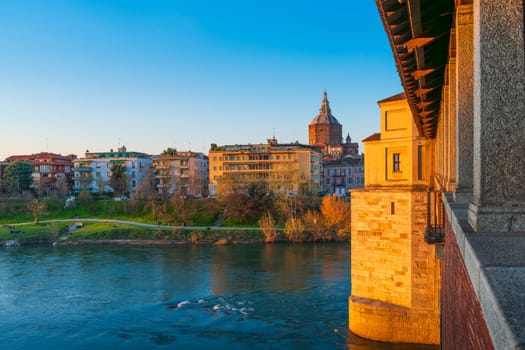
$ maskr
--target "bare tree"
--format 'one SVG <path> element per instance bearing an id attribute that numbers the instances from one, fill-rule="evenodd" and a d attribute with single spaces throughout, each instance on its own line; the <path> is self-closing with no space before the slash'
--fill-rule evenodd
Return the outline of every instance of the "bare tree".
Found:
<path id="1" fill-rule="evenodd" d="M 329 239 L 333 238 L 329 229 L 327 229 L 324 218 L 318 211 L 314 210 L 308 210 L 303 216 L 303 220 L 305 224 L 306 229 L 310 232 L 314 241 Z"/>
<path id="2" fill-rule="evenodd" d="M 275 227 L 275 224 L 272 216 L 270 212 L 271 211 L 266 211 L 259 221 L 259 226 L 265 238 L 265 242 L 270 243 L 274 242 L 276 238 L 277 238 L 279 234 Z"/>
<path id="3" fill-rule="evenodd" d="M 55 192 L 57 199 L 64 199 L 66 196 L 69 190 L 68 185 L 66 181 L 66 179 L 64 175 L 60 176 L 57 176 L 57 179 L 55 183 Z"/>
<path id="4" fill-rule="evenodd" d="M 33 200 L 27 203 L 27 207 L 30 211 L 34 218 L 34 222 L 36 223 L 38 222 L 40 217 L 44 214 L 47 209 L 47 205 L 43 202 L 38 200 Z"/>

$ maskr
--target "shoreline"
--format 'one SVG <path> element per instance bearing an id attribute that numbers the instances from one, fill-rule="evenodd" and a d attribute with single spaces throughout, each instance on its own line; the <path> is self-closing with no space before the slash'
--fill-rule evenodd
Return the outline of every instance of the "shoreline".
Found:
<path id="1" fill-rule="evenodd" d="M 194 242 L 188 239 L 174 240 L 149 240 L 127 239 L 103 239 L 69 240 L 58 241 L 48 238 L 30 239 L 24 239 L 0 240 L 0 247 L 7 248 L 21 246 L 52 246 L 56 247 L 63 246 L 186 246 L 190 245 L 199 246 L 211 246 L 215 247 L 235 245 L 258 244 L 317 244 L 332 243 L 345 244 L 349 241 L 315 241 L 293 242 L 286 239 L 279 239 L 272 242 L 265 242 L 264 239 L 240 239 L 228 240 L 224 239 L 214 240 L 201 240 Z"/>

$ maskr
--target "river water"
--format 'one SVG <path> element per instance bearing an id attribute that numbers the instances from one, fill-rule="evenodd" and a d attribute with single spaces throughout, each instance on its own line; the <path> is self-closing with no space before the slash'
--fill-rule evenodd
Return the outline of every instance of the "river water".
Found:
<path id="1" fill-rule="evenodd" d="M 349 248 L 347 244 L 304 245 L 280 244 L 255 244 L 218 247 L 199 246 L 153 247 L 49 247 L 45 246 L 0 248 L 0 349 L 152 349 L 384 349 L 386 345 L 366 342 L 347 332 L 347 299 L 350 291 L 349 262 Z M 388 346 L 389 349 L 417 349 L 413 347 Z"/>

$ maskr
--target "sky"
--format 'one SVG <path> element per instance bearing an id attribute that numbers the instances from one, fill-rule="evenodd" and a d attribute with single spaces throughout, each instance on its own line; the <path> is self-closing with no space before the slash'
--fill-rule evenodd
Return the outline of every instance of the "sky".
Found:
<path id="1" fill-rule="evenodd" d="M 358 141 L 379 130 L 379 111 L 377 101 L 402 91 L 391 50 L 374 1 L 323 0 L 267 0 L 263 1 L 227 0 L 19 0 L 0 2 L 0 159 L 13 155 L 50 152 L 83 156 L 84 152 L 108 151 L 124 144 L 129 150 L 157 154 L 168 147 L 207 153 L 210 145 L 261 143 L 274 136 L 282 143 L 293 142 L 308 143 L 308 125 L 318 113 L 323 92 L 326 88 L 333 114 L 343 126 L 343 133 Z"/>

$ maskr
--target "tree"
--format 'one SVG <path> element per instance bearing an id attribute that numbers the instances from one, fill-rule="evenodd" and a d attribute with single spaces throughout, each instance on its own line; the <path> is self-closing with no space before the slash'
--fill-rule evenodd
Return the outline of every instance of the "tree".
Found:
<path id="1" fill-rule="evenodd" d="M 291 217 L 286 221 L 285 226 L 285 234 L 288 238 L 290 240 L 293 242 L 297 242 L 305 240 L 304 239 L 304 225 L 301 219 L 299 218 Z"/>
<path id="2" fill-rule="evenodd" d="M 31 187 L 37 198 L 42 199 L 47 191 L 46 192 L 47 189 L 45 185 L 41 179 L 37 179 L 37 181 L 34 181 L 34 179 Z"/>
<path id="3" fill-rule="evenodd" d="M 264 213 L 269 210 L 274 210 L 275 200 L 275 196 L 268 183 L 264 181 L 248 181 L 238 176 L 229 175 L 222 178 L 218 184 L 217 192 L 220 203 L 225 207 L 225 214 L 234 220 L 238 222 L 256 220 Z"/>
<path id="4" fill-rule="evenodd" d="M 319 240 L 332 239 L 331 232 L 327 228 L 324 218 L 317 210 L 309 210 L 303 215 L 303 220 L 305 224 L 306 229 L 311 232 L 312 238 L 315 241 Z"/>
<path id="5" fill-rule="evenodd" d="M 82 205 L 84 205 L 88 204 L 91 200 L 91 194 L 88 190 L 84 189 L 82 190 L 81 190 L 77 198 L 78 203 Z"/>
<path id="6" fill-rule="evenodd" d="M 109 190 L 108 185 L 109 187 L 109 183 L 108 179 L 101 174 L 95 178 L 96 188 L 101 197 L 105 195 L 108 194 Z"/>
<path id="7" fill-rule="evenodd" d="M 275 224 L 272 216 L 270 212 L 271 211 L 266 211 L 264 215 L 260 218 L 258 223 L 261 230 L 261 231 L 265 237 L 265 242 L 270 243 L 274 242 L 276 238 L 277 238 L 279 234 L 277 230 L 275 228 Z"/>
<path id="8" fill-rule="evenodd" d="M 57 199 L 64 199 L 66 196 L 68 192 L 69 188 L 64 175 L 62 175 L 57 177 L 57 179 L 55 183 L 55 192 Z"/>
<path id="9" fill-rule="evenodd" d="M 4 186 L 8 193 L 13 194 L 20 194 L 30 189 L 33 181 L 32 177 L 33 167 L 31 163 L 22 161 L 15 161 L 8 166 L 5 170 L 4 177 Z"/>
<path id="10" fill-rule="evenodd" d="M 164 150 L 161 154 L 162 155 L 177 155 L 177 149 L 175 148 L 168 147 L 168 148 Z"/>
<path id="11" fill-rule="evenodd" d="M 114 192 L 114 196 L 119 197 L 123 195 L 127 192 L 128 184 L 128 180 L 126 171 L 124 166 L 120 163 L 116 162 L 112 164 L 111 172 L 110 185 Z"/>
<path id="12" fill-rule="evenodd" d="M 191 210 L 190 210 L 188 200 L 184 198 L 184 196 L 177 194 L 171 197 L 171 204 L 174 220 L 185 225 L 185 226 L 189 223 Z"/>
<path id="13" fill-rule="evenodd" d="M 137 200 L 144 200 L 157 199 L 159 193 L 156 187 L 154 171 L 152 169 L 148 169 L 146 174 L 139 183 L 136 189 L 133 194 L 132 199 Z"/>
<path id="14" fill-rule="evenodd" d="M 37 223 L 39 220 L 40 216 L 44 214 L 47 209 L 47 206 L 43 201 L 33 200 L 27 203 L 27 207 L 31 212 L 34 218 L 34 222 Z"/>
<path id="15" fill-rule="evenodd" d="M 348 235 L 350 228 L 350 208 L 349 204 L 343 199 L 334 195 L 327 195 L 323 197 L 321 205 L 321 212 L 324 218 L 329 229 L 337 233 L 338 238 L 343 238 Z"/>

